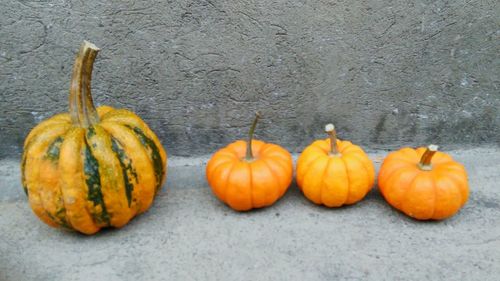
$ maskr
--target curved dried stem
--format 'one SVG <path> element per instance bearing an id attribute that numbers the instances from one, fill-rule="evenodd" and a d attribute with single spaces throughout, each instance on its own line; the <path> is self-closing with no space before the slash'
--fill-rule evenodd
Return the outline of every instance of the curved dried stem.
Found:
<path id="1" fill-rule="evenodd" d="M 256 111 L 254 120 L 249 131 L 247 145 L 245 160 L 247 161 L 251 161 L 254 160 L 253 154 L 252 151 L 252 145 L 253 135 L 257 124 L 259 119 L 261 116 L 259 112 L 257 112 Z"/>
<path id="2" fill-rule="evenodd" d="M 99 50 L 95 45 L 87 41 L 84 41 L 80 48 L 79 52 L 76 57 L 74 65 L 70 88 L 69 103 L 69 110 L 73 124 L 85 128 L 99 122 L 98 115 L 92 100 L 91 91 L 91 81 L 93 64 Z"/>

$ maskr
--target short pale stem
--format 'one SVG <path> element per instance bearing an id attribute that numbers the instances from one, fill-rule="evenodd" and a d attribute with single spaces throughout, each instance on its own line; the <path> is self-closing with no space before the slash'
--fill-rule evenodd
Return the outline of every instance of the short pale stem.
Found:
<path id="1" fill-rule="evenodd" d="M 247 144 L 246 155 L 245 160 L 250 161 L 251 161 L 254 159 L 252 151 L 252 145 L 253 135 L 258 121 L 260 117 L 260 113 L 258 112 L 255 113 L 255 118 L 253 122 L 249 131 Z"/>
<path id="2" fill-rule="evenodd" d="M 337 140 L 335 128 L 332 124 L 328 124 L 325 128 L 326 133 L 329 135 L 330 141 L 330 150 L 329 154 L 332 155 L 337 155 L 339 154 L 337 144 Z"/>
<path id="3" fill-rule="evenodd" d="M 70 88 L 69 102 L 71 119 L 74 125 L 80 126 L 85 128 L 99 122 L 99 119 L 91 95 L 91 79 L 94 60 L 99 50 L 94 44 L 84 41 L 80 48 L 79 52 L 76 57 L 74 62 L 73 71 Z"/>
<path id="4" fill-rule="evenodd" d="M 426 150 L 422 156 L 418 165 L 420 168 L 420 169 L 428 171 L 433 169 L 431 163 L 433 155 L 438 151 L 438 146 L 436 145 L 429 145 Z"/>

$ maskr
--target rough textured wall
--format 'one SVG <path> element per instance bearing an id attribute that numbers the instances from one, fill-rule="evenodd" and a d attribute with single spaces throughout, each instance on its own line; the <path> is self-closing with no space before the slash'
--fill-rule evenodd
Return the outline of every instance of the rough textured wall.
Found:
<path id="1" fill-rule="evenodd" d="M 481 143 L 498 144 L 500 133 L 500 58 L 499 1 L 444 1 L 376 0 L 354 1 L 319 0 L 315 1 L 261 0 L 127 1 L 1 0 L 0 19 L 0 157 L 19 156 L 24 137 L 37 122 L 53 114 L 67 109 L 67 98 L 73 58 L 82 40 L 87 39 L 101 48 L 94 70 L 93 91 L 97 103 L 132 109 L 146 120 L 160 137 L 170 154 L 179 155 L 205 154 L 235 139 L 245 136 L 255 110 L 260 110 L 264 117 L 258 128 L 258 137 L 281 144 L 293 151 L 299 151 L 315 137 L 323 137 L 322 128 L 327 121 L 337 124 L 340 137 L 350 139 L 369 148 L 391 148 L 404 144 L 416 145 L 431 142 L 451 145 Z"/>

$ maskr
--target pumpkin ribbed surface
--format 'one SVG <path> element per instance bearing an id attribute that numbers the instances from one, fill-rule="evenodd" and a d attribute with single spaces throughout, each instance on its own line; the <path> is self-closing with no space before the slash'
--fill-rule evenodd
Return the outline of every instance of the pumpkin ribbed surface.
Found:
<path id="1" fill-rule="evenodd" d="M 305 196 L 314 203 L 331 207 L 337 207 L 355 203 L 361 200 L 373 186 L 375 175 L 373 164 L 366 154 L 359 146 L 355 145 L 348 141 L 344 141 L 336 140 L 336 146 L 338 150 L 338 155 L 330 155 L 330 139 L 315 141 L 302 152 L 297 162 L 297 184 Z"/>
<path id="2" fill-rule="evenodd" d="M 278 145 L 267 143 L 257 140 L 252 140 L 252 149 L 254 153 L 254 161 L 245 161 L 244 159 L 246 152 L 246 142 L 242 140 L 233 143 L 215 153 L 208 163 L 206 170 L 207 180 L 212 190 L 217 197 L 235 210 L 243 211 L 252 209 L 265 207 L 271 205 L 284 195 L 292 180 L 293 171 L 292 160 L 290 153 Z"/>
<path id="3" fill-rule="evenodd" d="M 59 114 L 41 123 L 33 129 L 26 139 L 22 163 L 22 172 L 23 184 L 33 210 L 37 216 L 49 225 L 70 228 L 88 234 L 96 233 L 100 228 L 109 226 L 120 227 L 124 225 L 134 216 L 147 210 L 150 206 L 156 193 L 162 186 L 166 176 L 166 154 L 157 137 L 143 121 L 130 111 L 103 106 L 97 109 L 101 121 L 87 128 L 73 127 L 69 114 Z"/>
<path id="4" fill-rule="evenodd" d="M 467 174 L 463 165 L 455 161 L 448 154 L 437 151 L 428 158 L 427 168 L 421 166 L 422 160 L 428 149 L 422 147 L 415 149 L 407 147 L 390 153 L 385 159 L 381 167 L 378 178 L 378 186 L 385 199 L 390 205 L 411 217 L 421 220 L 438 220 L 447 218 L 455 214 L 467 201 L 469 193 Z"/>

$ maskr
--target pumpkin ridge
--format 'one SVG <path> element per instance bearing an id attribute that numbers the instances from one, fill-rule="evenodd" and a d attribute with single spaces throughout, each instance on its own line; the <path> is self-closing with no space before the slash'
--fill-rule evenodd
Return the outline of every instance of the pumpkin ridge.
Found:
<path id="1" fill-rule="evenodd" d="M 293 163 L 291 169 L 288 165 L 289 161 L 291 162 L 291 157 L 288 152 L 286 152 L 290 158 L 289 160 L 285 160 L 282 158 L 274 158 L 276 159 L 270 158 L 266 158 L 269 160 L 273 160 L 276 165 L 277 169 L 271 171 L 277 171 L 276 176 L 279 180 L 278 174 L 280 174 L 279 172 L 287 173 L 291 170 L 291 174 L 290 182 L 286 182 L 282 183 L 278 181 L 280 187 L 284 189 L 281 194 L 284 194 L 289 186 L 291 182 L 293 175 Z M 273 167 L 272 165 L 271 168 Z"/>
<path id="2" fill-rule="evenodd" d="M 49 160 L 58 162 L 59 155 L 60 151 L 60 147 L 64 139 L 62 136 L 58 136 L 49 146 L 46 152 L 44 157 Z"/>
<path id="3" fill-rule="evenodd" d="M 67 113 L 61 113 L 56 115 L 55 115 L 48 119 L 43 121 L 34 127 L 26 137 L 24 142 L 23 145 L 25 151 L 28 147 L 28 144 L 32 142 L 39 134 L 43 132 L 49 127 L 54 125 L 69 124 L 69 116 Z M 62 119 L 64 118 L 68 119 L 68 120 Z"/>
<path id="4" fill-rule="evenodd" d="M 344 157 L 340 157 L 340 158 L 342 161 L 345 168 L 347 179 L 347 191 L 348 189 L 347 195 L 345 201 L 341 204 L 343 205 L 349 200 L 351 193 L 351 179 L 350 172 L 348 168 L 349 167 Z M 363 162 L 360 161 L 361 165 L 365 171 L 366 173 L 366 168 Z M 358 160 L 357 158 L 354 159 Z"/>
<path id="5" fill-rule="evenodd" d="M 459 189 L 459 192 L 462 200 L 461 201 L 461 206 L 463 206 L 466 202 L 468 198 L 468 188 L 466 188 L 466 195 L 465 197 L 463 193 L 462 195 L 462 186 L 467 186 L 467 179 L 464 180 L 460 178 L 458 178 L 456 174 L 448 172 L 450 170 L 448 170 L 446 174 L 446 177 L 455 184 L 455 187 Z"/>
<path id="6" fill-rule="evenodd" d="M 276 144 L 270 143 L 262 142 L 262 145 L 261 145 L 259 150 L 258 151 L 260 155 L 269 153 L 270 154 L 271 154 L 277 151 L 276 149 L 279 149 L 279 146 L 275 145 Z"/>
<path id="7" fill-rule="evenodd" d="M 359 153 L 364 151 L 358 146 L 348 141 L 339 141 L 339 152 L 342 154 L 344 154 Z"/>
<path id="8" fill-rule="evenodd" d="M 433 186 L 434 200 L 434 201 L 432 205 L 433 210 L 432 211 L 430 218 L 433 219 L 434 219 L 436 211 L 437 192 L 436 183 L 436 178 L 434 174 L 435 173 L 430 173 L 431 181 Z"/>
<path id="9" fill-rule="evenodd" d="M 84 150 L 84 129 L 77 127 L 73 127 L 65 134 L 65 140 L 61 146 L 60 153 L 59 162 L 63 163 L 58 166 L 60 173 L 61 193 L 66 212 L 67 218 L 73 229 L 82 233 L 91 234 L 98 232 L 100 227 L 96 225 L 90 211 L 90 207 L 86 197 L 88 190 L 86 190 L 85 177 L 83 169 L 84 159 L 83 160 Z"/>
<path id="10" fill-rule="evenodd" d="M 100 179 L 100 189 L 103 197 L 103 201 L 110 219 L 109 226 L 120 227 L 126 224 L 133 216 L 136 210 L 134 204 L 130 204 L 135 208 L 129 208 L 126 193 L 126 189 L 121 167 L 117 154 L 113 150 L 111 136 L 101 125 L 97 124 L 87 129 L 87 133 L 95 131 L 91 137 L 87 136 L 87 140 L 90 146 L 91 153 L 95 157 L 97 161 Z"/>
<path id="11" fill-rule="evenodd" d="M 331 162 L 332 157 L 328 157 L 328 159 L 322 175 L 320 184 L 321 184 L 320 188 L 320 192 L 319 197 L 322 204 L 325 205 L 325 202 L 323 198 L 323 191 L 326 185 L 325 184 L 326 177 L 324 176 L 327 174 L 329 167 L 330 166 L 332 161 Z"/>
<path id="12" fill-rule="evenodd" d="M 242 142 L 244 146 L 246 142 L 242 140 L 237 140 L 239 141 L 235 141 L 235 142 L 228 145 L 219 151 L 227 150 L 230 154 L 231 153 L 237 157 L 235 158 L 240 158 L 244 156 L 240 156 L 240 152 L 238 151 L 234 148 L 236 146 L 237 148 L 237 143 L 240 142 Z M 254 142 L 256 141 L 258 140 L 254 140 Z"/>
<path id="13" fill-rule="evenodd" d="M 324 155 L 319 154 L 321 155 L 319 155 L 311 160 L 305 163 L 301 164 L 301 166 L 302 164 L 305 168 L 306 166 L 305 171 L 301 177 L 301 184 L 299 184 L 299 186 L 302 190 L 302 182 L 304 179 L 306 175 L 310 168 L 310 164 L 316 161 L 321 157 Z M 298 162 L 297 165 L 298 167 Z"/>
<path id="14" fill-rule="evenodd" d="M 448 162 L 435 164 L 433 166 L 434 170 L 444 170 L 448 172 L 453 172 L 451 171 L 458 172 L 462 172 L 466 169 L 464 167 L 456 162 L 451 162 L 452 161 Z"/>
<path id="15" fill-rule="evenodd" d="M 322 160 L 320 158 L 326 157 L 330 158 L 329 157 L 325 155 L 321 155 L 317 158 L 321 160 L 313 162 L 311 166 L 310 165 L 304 174 L 303 179 L 304 181 L 311 172 L 312 171 L 316 170 L 314 164 L 316 164 Z M 307 183 L 304 183 L 302 190 L 303 194 L 310 200 L 312 201 L 316 204 L 322 204 L 322 199 L 321 195 L 322 190 L 322 186 L 319 186 L 320 191 L 319 198 L 319 203 L 313 200 L 309 197 L 310 195 L 308 191 L 306 195 L 306 184 L 309 188 L 309 184 L 308 186 Z M 323 173 L 325 173 L 328 163 L 329 159 L 328 159 L 326 164 L 323 170 Z M 322 184 L 323 178 L 322 181 L 319 183 Z M 317 186 L 314 187 L 318 188 Z"/>
<path id="16" fill-rule="evenodd" d="M 98 116 L 101 122 L 105 120 L 105 116 L 110 112 L 114 111 L 115 109 L 115 108 L 105 105 L 103 105 L 98 107 L 97 106 L 96 110 L 98 114 Z"/>
<path id="17" fill-rule="evenodd" d="M 421 174 L 417 172 L 413 174 L 415 175 L 414 176 L 411 181 L 409 181 L 408 187 L 405 191 L 402 197 L 401 204 L 401 210 L 403 210 L 403 212 L 413 218 L 417 218 L 415 216 L 415 214 L 411 214 L 407 213 L 404 209 L 405 204 L 408 200 L 408 194 L 409 194 L 411 189 L 414 185 L 416 183 L 414 183 Z"/>
<path id="18" fill-rule="evenodd" d="M 255 139 L 253 139 L 253 142 L 255 142 L 257 141 L 258 144 L 260 141 L 261 145 L 260 145 L 258 150 L 255 150 L 256 154 L 261 155 L 265 149 L 267 149 L 270 145 L 274 145 L 273 144 L 266 142 Z"/>
<path id="19" fill-rule="evenodd" d="M 468 188 L 466 187 L 465 193 L 461 192 L 464 190 L 462 190 L 463 184 L 457 182 L 451 178 L 447 175 L 439 174 L 435 173 L 436 179 L 436 186 L 440 179 L 448 181 L 449 185 L 454 187 L 453 189 L 458 193 L 458 197 L 456 198 L 459 204 L 458 203 L 458 208 L 457 208 L 449 215 L 452 215 L 456 213 L 464 206 L 467 201 L 468 197 Z M 440 220 L 440 217 L 436 218 Z"/>
<path id="20" fill-rule="evenodd" d="M 25 195 L 29 197 L 27 184 L 26 183 L 25 169 L 26 165 L 27 158 L 26 153 L 23 153 L 21 164 L 21 179 L 22 187 L 25 193 Z"/>
<path id="21" fill-rule="evenodd" d="M 59 132 L 59 133 L 55 135 L 62 135 L 69 131 L 70 127 L 68 122 L 55 122 L 57 123 L 49 122 L 53 118 L 59 116 L 57 115 L 37 125 L 30 133 L 25 141 L 21 163 L 21 179 L 22 185 L 26 195 L 28 196 L 28 189 L 27 184 L 25 178 L 25 171 L 27 156 L 30 152 L 31 147 L 38 137 L 48 129 L 52 129 L 52 127 L 58 128 L 59 126 L 64 125 L 69 126 L 63 132 Z M 43 124 L 45 126 L 40 126 Z M 63 114 L 59 114 L 62 116 Z M 33 132 L 37 132 L 33 134 Z M 44 128 L 42 129 L 39 128 Z M 28 140 L 29 137 L 29 142 Z"/>
<path id="22" fill-rule="evenodd" d="M 385 184 L 384 183 L 382 187 L 380 185 L 381 192 L 385 199 L 385 192 L 382 192 L 383 190 L 392 189 L 394 188 L 394 184 L 391 182 L 395 180 L 395 179 L 399 179 L 403 173 L 408 172 L 412 174 L 413 175 L 409 181 L 408 185 L 411 186 L 411 184 L 415 179 L 418 174 L 413 171 L 412 172 L 413 168 L 407 166 L 399 169 L 397 169 L 388 177 L 386 177 Z M 398 202 L 393 204 L 398 209 L 402 208 L 403 201 L 405 200 L 406 196 L 407 192 L 408 194 L 409 187 L 407 189 L 406 188 L 400 198 L 398 198 Z M 398 175 L 398 177 L 394 176 Z"/>
<path id="23" fill-rule="evenodd" d="M 318 153 L 327 154 L 329 153 L 329 139 L 325 139 L 327 140 L 317 140 L 315 141 L 306 148 L 307 149 L 316 149 Z M 324 147 L 322 146 L 326 146 L 326 148 Z"/>
<path id="24" fill-rule="evenodd" d="M 309 163 L 308 164 L 304 170 L 306 170 L 303 173 L 302 180 L 300 181 L 304 181 L 308 174 L 311 170 L 312 167 L 310 167 Z M 314 162 L 312 160 L 310 163 L 314 163 L 315 162 L 323 155 L 319 155 L 319 156 L 315 158 Z M 304 185 L 307 183 L 304 183 L 301 187 L 302 192 L 304 192 Z"/>
<path id="25" fill-rule="evenodd" d="M 234 161 L 230 161 L 232 162 L 223 163 L 215 167 L 212 175 L 211 182 L 215 179 L 213 178 L 216 177 L 213 187 L 219 191 L 220 197 L 225 203 L 226 193 L 227 191 L 229 178 L 236 163 Z M 217 177 L 222 177 L 219 175 L 223 172 L 226 165 L 228 166 L 227 171 L 226 177 L 221 179 L 219 182 L 217 179 Z"/>
<path id="26" fill-rule="evenodd" d="M 83 167 L 84 173 L 85 183 L 88 189 L 87 200 L 90 200 L 94 206 L 101 205 L 101 211 L 99 215 L 94 210 L 90 212 L 91 215 L 94 219 L 94 223 L 100 226 L 104 224 L 109 227 L 110 222 L 110 218 L 105 205 L 103 195 L 101 189 L 101 183 L 99 169 L 99 165 L 97 159 L 93 156 L 88 143 L 87 138 L 84 138 L 84 160 Z M 91 131 L 91 126 L 88 131 Z M 89 134 L 87 132 L 87 137 Z"/>
<path id="27" fill-rule="evenodd" d="M 66 210 L 64 201 L 62 197 L 62 193 L 60 180 L 58 180 L 57 187 L 59 195 L 59 198 L 54 199 L 60 202 L 62 206 L 57 206 L 57 210 L 54 215 L 47 211 L 46 211 L 48 216 L 52 219 L 59 225 L 64 228 L 68 229 L 72 229 L 71 224 L 67 218 L 66 214 Z M 55 167 L 60 174 L 59 168 L 59 164 L 60 150 L 61 146 L 64 141 L 64 137 L 63 136 L 66 132 L 64 134 L 57 137 L 48 147 L 45 153 L 44 158 L 50 160 Z M 42 204 L 46 210 L 48 209 L 45 206 L 42 199 Z"/>
<path id="28" fill-rule="evenodd" d="M 57 216 L 57 214 L 64 213 L 65 213 L 65 209 L 63 208 L 64 209 L 59 209 L 56 214 L 56 216 L 52 215 L 50 212 L 46 211 L 45 211 L 48 217 L 55 222 L 58 226 L 69 230 L 73 229 L 68 223 L 66 220 L 62 220 L 61 217 Z M 42 204 L 43 206 L 43 203 Z"/>
<path id="29" fill-rule="evenodd" d="M 224 199 L 223 201 L 226 202 L 227 195 L 227 191 L 229 187 L 229 182 L 231 174 L 233 170 L 236 165 L 237 162 L 233 162 L 230 168 L 229 167 L 229 172 L 227 174 L 227 178 L 223 181 L 224 183 L 224 192 L 222 192 Z"/>
<path id="30" fill-rule="evenodd" d="M 149 154 L 154 168 L 155 176 L 157 181 L 155 189 L 157 194 L 160 189 L 162 185 L 164 171 L 163 162 L 158 148 L 153 140 L 145 135 L 143 131 L 138 127 L 132 127 L 128 125 L 124 125 L 133 131 L 141 143 L 144 147 L 150 150 Z"/>
<path id="31" fill-rule="evenodd" d="M 407 159 L 413 162 L 418 162 L 421 158 L 426 149 L 421 147 L 416 149 L 414 149 L 410 147 L 406 147 L 401 149 L 400 150 L 395 152 L 396 155 L 403 155 L 406 157 L 403 159 Z"/>
<path id="32" fill-rule="evenodd" d="M 273 156 L 269 156 L 264 158 L 269 159 L 270 159 L 274 161 L 276 163 L 285 171 L 287 168 L 287 161 L 280 157 Z"/>
<path id="33" fill-rule="evenodd" d="M 437 151 L 432 158 L 432 162 L 433 166 L 438 165 L 440 165 L 450 163 L 456 163 L 456 161 L 450 156 L 440 151 Z"/>
<path id="34" fill-rule="evenodd" d="M 119 123 L 115 122 L 101 122 L 98 126 L 102 128 L 109 134 L 112 139 L 115 139 L 123 150 L 126 157 L 132 162 L 134 170 L 137 172 L 135 181 L 129 182 L 134 185 L 132 191 L 131 212 L 135 215 L 140 214 L 148 209 L 153 201 L 155 192 L 156 180 L 154 173 L 154 167 L 151 161 L 148 150 L 143 148 L 141 143 L 133 131 Z M 124 187 L 124 194 L 125 192 L 125 185 Z"/>
<path id="35" fill-rule="evenodd" d="M 44 160 L 43 156 L 52 142 L 61 135 L 67 132 L 69 128 L 69 125 L 60 123 L 58 124 L 50 124 L 47 126 L 53 130 L 43 130 L 31 139 L 30 143 L 24 151 L 23 157 L 25 158 L 22 162 L 21 166 L 23 170 L 21 172 L 21 177 L 23 188 L 26 187 L 26 192 L 32 211 L 43 221 L 53 227 L 57 227 L 59 224 L 47 215 L 47 209 L 43 203 L 41 192 L 38 187 L 41 171 L 40 173 L 40 168 L 43 164 Z"/>
<path id="36" fill-rule="evenodd" d="M 289 156 L 284 154 L 284 151 L 282 151 L 278 148 L 274 147 L 272 148 L 276 148 L 259 155 L 260 159 L 261 158 L 265 157 L 268 158 L 280 159 L 281 161 L 288 162 L 289 160 L 287 156 Z"/>
<path id="37" fill-rule="evenodd" d="M 414 163 L 404 163 L 404 165 L 402 165 L 396 168 L 393 168 L 391 167 L 392 169 L 389 174 L 386 174 L 383 179 L 384 181 L 388 182 L 395 172 L 401 169 L 406 169 L 404 168 L 412 167 L 414 164 L 416 168 L 416 164 Z M 382 168 L 384 165 L 391 166 L 390 163 L 391 164 L 392 164 L 391 161 L 384 161 L 383 165 L 382 163 Z M 380 175 L 380 171 L 379 174 L 379 179 L 381 179 Z"/>
<path id="38" fill-rule="evenodd" d="M 368 174 L 369 174 L 368 171 L 369 173 L 368 169 L 365 164 L 367 163 L 365 161 L 363 157 L 362 159 L 362 155 L 357 155 L 361 153 L 348 153 L 348 155 L 352 157 L 361 163 L 361 164 L 367 173 Z M 342 158 L 344 162 L 346 160 Z"/>
<path id="39" fill-rule="evenodd" d="M 448 188 L 450 188 L 456 191 L 455 193 L 458 193 L 458 201 L 459 203 L 456 209 L 453 209 L 453 213 L 452 211 L 451 214 L 448 213 L 444 216 L 441 214 L 437 216 L 434 213 L 433 219 L 437 220 L 445 218 L 458 212 L 463 205 L 462 203 L 464 199 L 460 189 L 453 180 L 446 176 L 443 176 L 439 174 L 435 174 L 435 178 L 436 182 L 435 181 L 436 186 L 440 183 L 442 188 L 444 182 L 446 182 L 445 187 L 447 184 Z M 447 190 L 449 196 L 449 190 L 448 191 Z M 438 198 L 437 195 L 436 198 Z"/>
<path id="40" fill-rule="evenodd" d="M 272 176 L 272 177 L 275 181 L 277 185 L 277 186 L 281 186 L 281 184 L 278 178 L 275 174 L 273 170 L 269 164 L 264 160 L 266 159 L 261 158 L 261 160 L 264 164 L 269 170 L 269 171 Z"/>
<path id="41" fill-rule="evenodd" d="M 132 165 L 132 160 L 127 157 L 124 150 L 120 146 L 119 141 L 111 136 L 112 150 L 116 153 L 122 172 L 124 182 L 125 192 L 127 198 L 128 206 L 130 209 L 132 200 L 132 194 L 134 186 L 131 182 L 132 178 L 129 178 L 129 173 L 134 178 L 136 183 L 138 182 L 137 175 L 136 171 Z M 128 159 L 128 164 L 124 163 Z"/>
<path id="42" fill-rule="evenodd" d="M 249 186 L 251 190 L 250 191 L 250 202 L 251 208 L 254 208 L 254 202 L 253 185 L 253 176 L 252 172 L 251 163 L 247 163 L 247 168 L 249 171 Z"/>
<path id="43" fill-rule="evenodd" d="M 113 109 L 105 114 L 103 122 L 110 122 L 115 124 L 119 124 L 123 126 L 128 127 L 134 132 L 134 128 L 138 128 L 143 134 L 147 138 L 156 146 L 158 151 L 161 164 L 162 173 L 160 179 L 159 188 L 163 185 L 166 178 L 167 170 L 167 155 L 160 141 L 156 135 L 142 119 L 134 113 L 128 110 L 124 109 Z"/>
<path id="44" fill-rule="evenodd" d="M 366 172 L 369 177 L 370 175 L 370 182 L 372 182 L 372 185 L 375 180 L 375 176 L 376 176 L 374 171 L 373 164 L 364 151 L 361 150 L 359 153 L 349 153 L 349 155 L 351 155 L 361 163 Z M 373 173 L 371 172 L 372 170 L 373 172 Z"/>
<path id="45" fill-rule="evenodd" d="M 62 223 L 57 220 L 48 210 L 48 208 L 44 201 L 45 201 L 43 197 L 39 194 L 39 202 L 44 213 L 56 226 L 62 226 Z M 37 182 L 40 181 L 40 173 L 37 178 Z M 39 169 L 42 163 L 40 162 L 38 162 L 38 167 Z M 40 160 L 38 161 L 42 161 L 44 160 Z M 42 193 L 43 195 L 43 191 L 42 189 Z M 37 188 L 40 189 L 40 187 Z"/>
<path id="46" fill-rule="evenodd" d="M 222 181 L 222 185 L 217 184 L 212 184 L 214 180 L 213 177 L 218 174 L 219 169 L 220 169 L 226 165 L 229 165 L 229 170 L 230 168 L 231 170 L 234 165 L 234 161 L 229 161 L 221 163 L 220 163 L 212 168 L 212 171 L 209 175 L 207 172 L 207 180 L 211 188 L 218 191 L 219 192 L 214 192 L 218 198 L 222 201 L 225 201 L 225 198 L 222 198 L 226 195 L 222 192 L 223 190 L 222 186 L 223 187 L 225 188 L 225 181 L 226 180 Z"/>
<path id="47" fill-rule="evenodd" d="M 217 153 L 213 155 L 218 157 L 216 158 L 225 158 L 225 161 L 219 162 L 222 163 L 232 161 L 233 161 L 236 159 L 238 159 L 238 156 L 234 153 L 228 149 L 224 148 L 216 152 Z M 211 162 L 210 160 L 207 164 Z"/>

